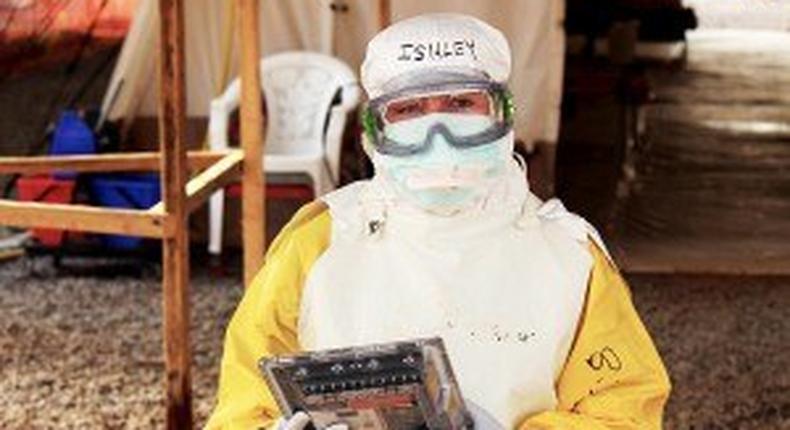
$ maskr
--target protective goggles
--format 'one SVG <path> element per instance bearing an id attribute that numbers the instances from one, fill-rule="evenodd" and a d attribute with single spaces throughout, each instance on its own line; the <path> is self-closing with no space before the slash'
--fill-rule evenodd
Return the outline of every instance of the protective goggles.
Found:
<path id="1" fill-rule="evenodd" d="M 395 156 L 409 156 L 428 151 L 435 136 L 440 134 L 452 146 L 460 149 L 477 147 L 491 143 L 506 135 L 512 128 L 513 104 L 511 95 L 503 85 L 485 81 L 465 81 L 456 83 L 414 88 L 408 88 L 371 100 L 363 113 L 362 123 L 369 140 L 380 154 Z M 422 122 L 418 119 L 433 114 L 451 114 L 455 119 L 459 116 L 467 116 L 464 120 L 464 127 L 449 127 L 443 122 Z M 395 133 L 394 131 L 405 126 L 410 128 L 408 133 Z"/>

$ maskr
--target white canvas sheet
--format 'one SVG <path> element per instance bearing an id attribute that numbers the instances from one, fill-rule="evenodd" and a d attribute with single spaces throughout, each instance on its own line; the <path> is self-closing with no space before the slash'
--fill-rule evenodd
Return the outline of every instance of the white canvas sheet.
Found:
<path id="1" fill-rule="evenodd" d="M 507 36 L 513 51 L 513 72 L 511 84 L 518 108 L 516 116 L 516 135 L 529 143 L 536 141 L 556 142 L 558 133 L 564 54 L 564 33 L 561 26 L 564 16 L 564 0 L 392 0 L 393 21 L 426 12 L 453 11 L 475 15 L 501 29 Z M 378 2 L 370 0 L 335 0 L 335 4 L 345 4 L 348 10 L 334 13 L 330 8 L 331 0 L 298 0 L 292 1 L 262 0 L 261 5 L 261 44 L 264 55 L 285 50 L 307 50 L 332 53 L 346 61 L 357 71 L 367 43 L 377 30 Z M 189 0 L 186 10 L 186 48 L 188 116 L 207 116 L 209 103 L 237 74 L 238 53 L 235 29 L 235 1 Z M 106 97 L 103 109 L 110 119 L 131 119 L 137 116 L 156 116 L 156 51 L 158 44 L 158 16 L 155 0 L 142 0 L 124 46 Z"/>

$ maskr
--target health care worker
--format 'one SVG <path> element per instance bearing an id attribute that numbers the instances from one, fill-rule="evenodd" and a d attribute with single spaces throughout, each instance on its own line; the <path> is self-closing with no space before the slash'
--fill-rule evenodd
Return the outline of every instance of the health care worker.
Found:
<path id="1" fill-rule="evenodd" d="M 542 203 L 528 189 L 524 167 L 513 158 L 512 105 L 506 85 L 510 72 L 510 49 L 502 33 L 476 18 L 454 14 L 431 14 L 400 21 L 370 40 L 360 76 L 370 101 L 363 114 L 365 147 L 375 167 L 374 178 L 348 185 L 301 209 L 271 245 L 263 268 L 245 294 L 227 329 L 217 406 L 207 426 L 211 429 L 245 429 L 274 426 L 300 430 L 308 420 L 302 413 L 285 422 L 256 365 L 263 356 L 437 336 L 443 337 L 463 395 L 473 407 L 505 428 L 538 429 L 660 429 L 663 410 L 671 386 L 661 360 L 631 301 L 629 290 L 591 227 L 582 219 L 566 211 L 557 199 Z"/>

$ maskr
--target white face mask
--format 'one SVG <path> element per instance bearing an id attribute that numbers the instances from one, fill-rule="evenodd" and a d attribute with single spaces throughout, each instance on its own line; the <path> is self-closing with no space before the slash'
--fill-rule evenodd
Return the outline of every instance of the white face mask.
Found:
<path id="1" fill-rule="evenodd" d="M 506 169 L 512 157 L 513 147 L 513 133 L 512 132 L 488 144 L 470 148 L 456 148 L 449 144 L 441 134 L 435 134 L 430 149 L 424 153 L 401 157 L 384 155 L 374 152 L 372 159 L 377 175 L 389 182 L 398 195 L 409 203 L 434 214 L 451 215 L 476 206 L 487 196 L 497 181 L 504 177 Z M 395 139 L 410 141 L 421 137 L 414 134 L 423 133 L 434 124 L 443 123 L 454 135 L 470 135 L 491 126 L 493 119 L 482 115 L 435 113 L 390 125 L 383 132 Z"/>

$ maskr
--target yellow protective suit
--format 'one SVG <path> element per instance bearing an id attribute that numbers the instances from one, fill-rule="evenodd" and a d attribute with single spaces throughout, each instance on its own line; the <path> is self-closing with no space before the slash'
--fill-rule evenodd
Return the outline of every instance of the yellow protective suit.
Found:
<path id="1" fill-rule="evenodd" d="M 529 416 L 519 425 L 521 429 L 661 429 L 663 407 L 670 391 L 670 383 L 660 358 L 631 301 L 630 293 L 622 277 L 601 250 L 591 242 L 590 249 L 594 261 L 582 317 L 579 321 L 576 337 L 564 368 L 556 382 L 558 408 Z M 265 265 L 245 294 L 227 329 L 217 405 L 206 429 L 248 429 L 269 427 L 279 415 L 278 408 L 258 369 L 257 363 L 261 357 L 300 351 L 297 333 L 302 286 L 315 261 L 329 245 L 332 221 L 324 203 L 313 203 L 302 209 L 284 229 L 269 249 Z"/>

